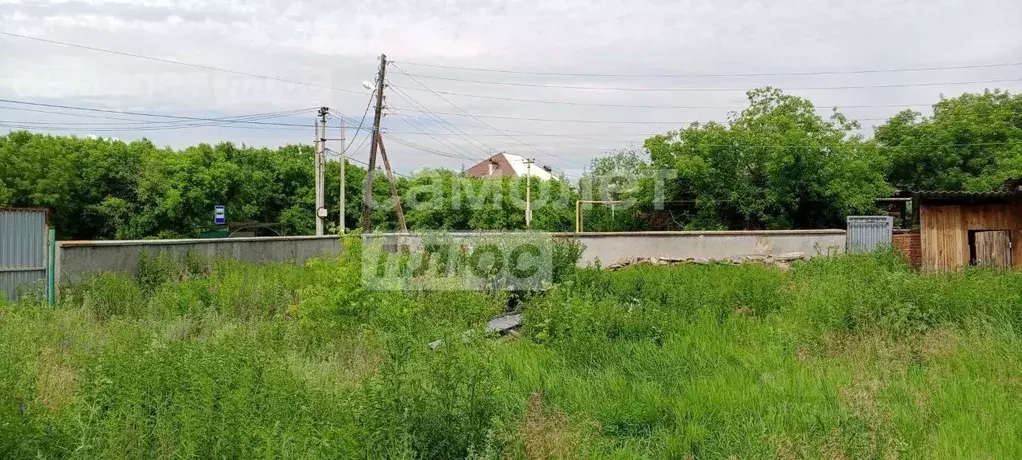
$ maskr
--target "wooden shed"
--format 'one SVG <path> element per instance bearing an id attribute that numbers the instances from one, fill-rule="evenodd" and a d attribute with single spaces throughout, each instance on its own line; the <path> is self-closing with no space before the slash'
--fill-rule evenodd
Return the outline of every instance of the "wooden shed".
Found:
<path id="1" fill-rule="evenodd" d="M 918 192 L 915 197 L 920 227 L 921 249 L 921 266 L 922 270 L 939 271 L 956 270 L 969 265 L 986 265 L 1000 267 L 1022 267 L 1022 245 L 1016 243 L 1022 233 L 1022 196 L 1014 183 L 1008 183 L 1004 190 L 995 192 Z"/>

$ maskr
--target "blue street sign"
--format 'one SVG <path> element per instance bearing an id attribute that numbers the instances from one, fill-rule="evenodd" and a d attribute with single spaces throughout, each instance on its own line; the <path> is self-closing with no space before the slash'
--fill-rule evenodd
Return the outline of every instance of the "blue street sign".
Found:
<path id="1" fill-rule="evenodd" d="M 215 205 L 214 210 L 214 225 L 222 225 L 226 224 L 225 206 L 221 205 Z"/>

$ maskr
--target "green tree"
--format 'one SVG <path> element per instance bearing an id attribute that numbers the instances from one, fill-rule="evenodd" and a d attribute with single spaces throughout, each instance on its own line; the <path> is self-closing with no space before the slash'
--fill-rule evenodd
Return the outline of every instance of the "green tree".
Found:
<path id="1" fill-rule="evenodd" d="M 909 190 L 953 190 L 988 191 L 997 188 L 1005 179 L 1022 175 L 1022 96 L 997 90 L 976 94 L 964 94 L 956 98 L 942 100 L 933 106 L 934 116 L 925 118 L 917 112 L 907 110 L 900 113 L 876 129 L 875 138 L 891 161 L 887 174 L 888 181 L 897 188 Z"/>
<path id="2" fill-rule="evenodd" d="M 890 188 L 884 181 L 885 164 L 875 145 L 854 132 L 859 126 L 835 110 L 829 121 L 822 118 L 809 100 L 785 94 L 772 87 L 748 92 L 749 107 L 738 114 L 732 115 L 726 124 L 711 122 L 648 138 L 645 143 L 654 167 L 676 170 L 678 178 L 670 183 L 668 194 L 673 200 L 694 200 L 694 216 L 687 227 L 698 229 L 771 229 L 841 227 L 845 215 L 875 211 L 874 198 L 889 193 Z"/>
<path id="3" fill-rule="evenodd" d="M 0 207 L 9 205 L 12 197 L 13 197 L 13 191 L 8 188 L 1 178 L 0 180 Z"/>
<path id="4" fill-rule="evenodd" d="M 155 148 L 146 140 L 129 143 L 107 139 L 48 136 L 20 131 L 0 137 L 0 179 L 6 189 L 9 205 L 23 207 L 42 207 L 50 209 L 50 222 L 57 230 L 59 237 L 77 239 L 114 236 L 99 206 L 108 198 L 118 198 L 129 202 L 134 201 L 143 157 Z"/>
<path id="5" fill-rule="evenodd" d="M 655 178 L 654 171 L 643 157 L 645 152 L 634 150 L 618 150 L 606 156 L 593 159 L 590 168 L 583 176 L 579 183 L 579 194 L 581 199 L 595 201 L 622 201 L 622 204 L 583 204 L 584 230 L 601 232 L 612 231 L 637 231 L 649 229 L 650 212 L 656 209 L 653 185 Z"/>

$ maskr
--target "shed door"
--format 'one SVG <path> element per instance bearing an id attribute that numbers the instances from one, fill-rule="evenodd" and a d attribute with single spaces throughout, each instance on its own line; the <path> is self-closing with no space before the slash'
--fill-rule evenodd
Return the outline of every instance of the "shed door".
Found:
<path id="1" fill-rule="evenodd" d="M 976 231 L 974 239 L 975 243 L 975 261 L 977 265 L 982 265 L 998 267 L 1011 267 L 1011 252 L 1010 231 Z"/>

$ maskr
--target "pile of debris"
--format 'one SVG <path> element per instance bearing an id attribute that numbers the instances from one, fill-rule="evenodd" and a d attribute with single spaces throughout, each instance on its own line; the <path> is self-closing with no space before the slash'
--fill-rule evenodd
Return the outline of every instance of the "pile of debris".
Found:
<path id="1" fill-rule="evenodd" d="M 491 336 L 503 336 L 518 337 L 520 328 L 522 324 L 522 314 L 518 312 L 513 312 L 491 318 L 488 322 L 485 328 L 484 333 Z M 444 343 L 443 340 L 436 340 L 428 344 L 431 349 L 435 350 Z M 467 343 L 473 331 L 469 330 L 464 332 L 462 337 L 463 341 Z"/>
<path id="2" fill-rule="evenodd" d="M 703 265 L 714 264 L 740 264 L 753 263 L 773 265 L 786 271 L 792 262 L 807 259 L 806 253 L 801 252 L 792 252 L 776 255 L 767 255 L 761 254 L 741 255 L 720 259 L 692 258 L 646 257 L 640 257 L 621 260 L 604 268 L 612 271 L 639 265 L 672 265 L 695 264 Z"/>

